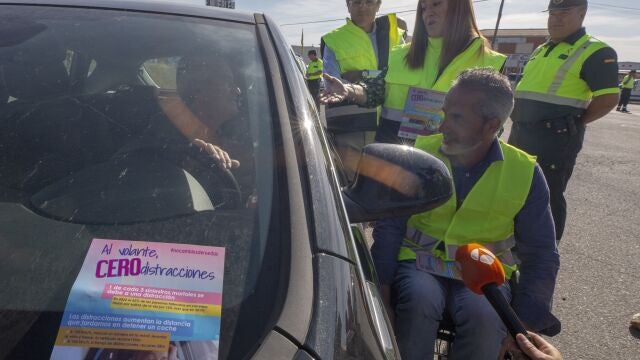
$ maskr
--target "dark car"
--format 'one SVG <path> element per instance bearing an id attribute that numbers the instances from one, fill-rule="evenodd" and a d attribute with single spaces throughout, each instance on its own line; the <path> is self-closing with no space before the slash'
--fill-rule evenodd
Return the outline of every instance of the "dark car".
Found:
<path id="1" fill-rule="evenodd" d="M 340 170 L 292 52 L 275 24 L 263 15 L 163 2 L 93 1 L 49 1 L 0 3 L 0 280 L 0 359 L 395 359 L 398 354 L 377 289 L 375 273 L 358 223 L 425 210 L 445 201 L 451 193 L 451 181 L 443 164 L 426 154 L 407 147 L 384 145 L 367 146 L 354 184 L 345 184 Z M 218 289 L 200 281 L 217 280 Z"/>

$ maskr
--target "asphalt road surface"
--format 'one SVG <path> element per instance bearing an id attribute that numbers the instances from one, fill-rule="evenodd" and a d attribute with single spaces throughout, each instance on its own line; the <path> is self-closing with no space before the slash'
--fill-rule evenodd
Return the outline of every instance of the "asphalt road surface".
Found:
<path id="1" fill-rule="evenodd" d="M 567 190 L 568 215 L 565 233 L 559 247 L 561 258 L 561 267 L 555 293 L 554 313 L 562 322 L 562 332 L 549 340 L 561 350 L 564 359 L 640 359 L 640 332 L 629 330 L 629 321 L 632 315 L 640 312 L 640 105 L 630 105 L 631 114 L 613 112 L 588 126 L 583 147 Z"/>

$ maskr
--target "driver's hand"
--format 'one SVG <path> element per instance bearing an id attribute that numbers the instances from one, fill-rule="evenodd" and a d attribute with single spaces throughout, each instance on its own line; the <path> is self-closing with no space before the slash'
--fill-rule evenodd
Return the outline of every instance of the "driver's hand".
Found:
<path id="1" fill-rule="evenodd" d="M 325 82 L 325 86 L 319 97 L 320 102 L 324 104 L 337 103 L 344 101 L 348 96 L 348 90 L 346 86 L 337 78 L 331 76 L 325 73 L 323 76 Z"/>
<path id="2" fill-rule="evenodd" d="M 517 334 L 516 340 L 509 336 L 503 340 L 502 347 L 500 354 L 499 359 L 503 359 L 506 352 L 510 352 L 516 359 L 520 358 L 536 360 L 562 360 L 562 357 L 559 351 L 542 337 L 530 331 L 527 333 L 533 342 L 529 341 L 523 334 Z"/>
<path id="3" fill-rule="evenodd" d="M 221 148 L 210 143 L 204 141 L 200 139 L 194 139 L 193 143 L 197 146 L 203 151 L 204 151 L 213 158 L 214 158 L 219 165 L 226 169 L 231 169 L 240 167 L 240 162 L 236 160 L 231 159 L 226 151 L 222 150 Z"/>

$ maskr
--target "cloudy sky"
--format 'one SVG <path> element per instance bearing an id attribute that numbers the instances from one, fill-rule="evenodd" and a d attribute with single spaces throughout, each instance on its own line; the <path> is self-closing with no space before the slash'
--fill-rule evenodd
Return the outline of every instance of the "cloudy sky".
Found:
<path id="1" fill-rule="evenodd" d="M 345 0 L 236 0 L 236 8 L 240 10 L 263 12 L 270 16 L 281 25 L 281 29 L 292 44 L 299 44 L 301 31 L 304 26 L 305 45 L 319 44 L 321 35 L 343 23 L 339 21 L 300 25 L 284 25 L 296 23 L 322 20 L 341 19 L 347 16 Z M 589 33 L 606 42 L 617 50 L 620 61 L 640 61 L 640 0 L 589 0 L 590 7 L 585 24 Z M 546 14 L 541 12 L 549 2 L 545 0 L 506 0 L 500 28 L 546 28 Z M 381 13 L 396 12 L 407 20 L 412 32 L 417 0 L 383 0 Z M 500 0 L 486 0 L 475 3 L 476 15 L 481 29 L 491 28 L 495 26 Z M 198 0 L 181 0 L 192 2 L 201 2 Z"/>

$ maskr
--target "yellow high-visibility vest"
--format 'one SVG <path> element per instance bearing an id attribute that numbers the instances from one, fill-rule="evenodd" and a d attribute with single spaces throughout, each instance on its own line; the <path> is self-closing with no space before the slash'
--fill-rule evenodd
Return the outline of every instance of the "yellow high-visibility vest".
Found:
<path id="1" fill-rule="evenodd" d="M 373 45 L 368 34 L 349 19 L 346 24 L 324 35 L 322 39 L 327 46 L 332 50 L 335 55 L 341 73 L 357 70 L 375 70 L 379 68 L 378 61 Z M 403 31 L 397 27 L 397 19 L 395 14 L 390 14 L 386 16 L 389 24 L 387 51 L 401 42 Z M 383 34 L 377 34 L 378 37 Z M 384 49 L 378 49 L 379 52 Z"/>
<path id="2" fill-rule="evenodd" d="M 430 38 L 424 65 L 421 69 L 410 69 L 405 62 L 405 58 L 411 44 L 405 44 L 394 48 L 390 55 L 388 71 L 385 80 L 385 99 L 381 116 L 390 120 L 401 121 L 409 90 L 412 87 L 423 89 L 435 90 L 441 92 L 448 92 L 455 78 L 463 71 L 470 68 L 483 67 L 490 67 L 500 71 L 506 60 L 506 56 L 491 50 L 483 50 L 482 46 L 485 40 L 481 38 L 474 39 L 464 51 L 457 55 L 445 69 L 438 75 L 438 69 L 442 45 L 442 38 Z"/>
<path id="3" fill-rule="evenodd" d="M 634 77 L 628 74 L 623 79 L 622 84 L 622 88 L 625 89 L 633 89 L 635 84 L 635 80 Z"/>
<path id="4" fill-rule="evenodd" d="M 579 75 L 584 63 L 594 52 L 609 46 L 603 42 L 585 34 L 573 44 L 561 42 L 550 48 L 553 44 L 549 43 L 543 44 L 535 50 L 523 71 L 523 76 L 516 88 L 515 94 L 516 98 L 538 101 L 584 109 L 588 107 L 592 97 L 610 93 L 619 93 L 619 88 L 610 88 L 592 92 L 588 85 Z"/>
<path id="5" fill-rule="evenodd" d="M 488 247 L 502 262 L 508 279 L 517 268 L 516 262 L 511 253 L 511 248 L 515 245 L 514 230 L 514 219 L 526 202 L 532 182 L 536 162 L 536 158 L 512 146 L 500 141 L 500 145 L 504 157 L 503 161 L 494 161 L 487 169 L 458 208 L 455 194 L 443 205 L 435 209 L 412 216 L 407 223 L 407 233 L 398 256 L 398 261 L 416 259 L 416 252 L 425 251 L 445 262 L 454 262 L 457 247 L 471 243 L 477 243 Z M 419 136 L 414 146 L 442 160 L 451 171 L 450 160 L 439 151 L 443 138 L 441 134 L 427 136 Z"/>
<path id="6" fill-rule="evenodd" d="M 329 47 L 335 55 L 341 74 L 353 71 L 362 71 L 377 70 L 387 66 L 390 49 L 400 43 L 404 31 L 398 28 L 396 14 L 390 14 L 376 20 L 376 39 L 378 43 L 378 54 L 374 52 L 374 47 L 368 34 L 349 19 L 345 25 L 324 35 L 322 39 L 325 45 Z M 380 108 L 370 109 L 347 104 L 326 106 L 325 111 L 327 122 L 327 127 L 332 131 L 338 129 L 349 132 L 375 131 L 377 125 Z"/>
<path id="7" fill-rule="evenodd" d="M 312 61 L 308 64 L 307 69 L 307 74 L 314 73 L 319 71 L 323 71 L 323 64 L 322 60 L 318 59 L 314 60 L 316 61 Z M 322 77 L 322 73 L 318 75 L 311 75 L 307 76 L 308 81 L 309 80 L 314 80 L 319 79 Z"/>

